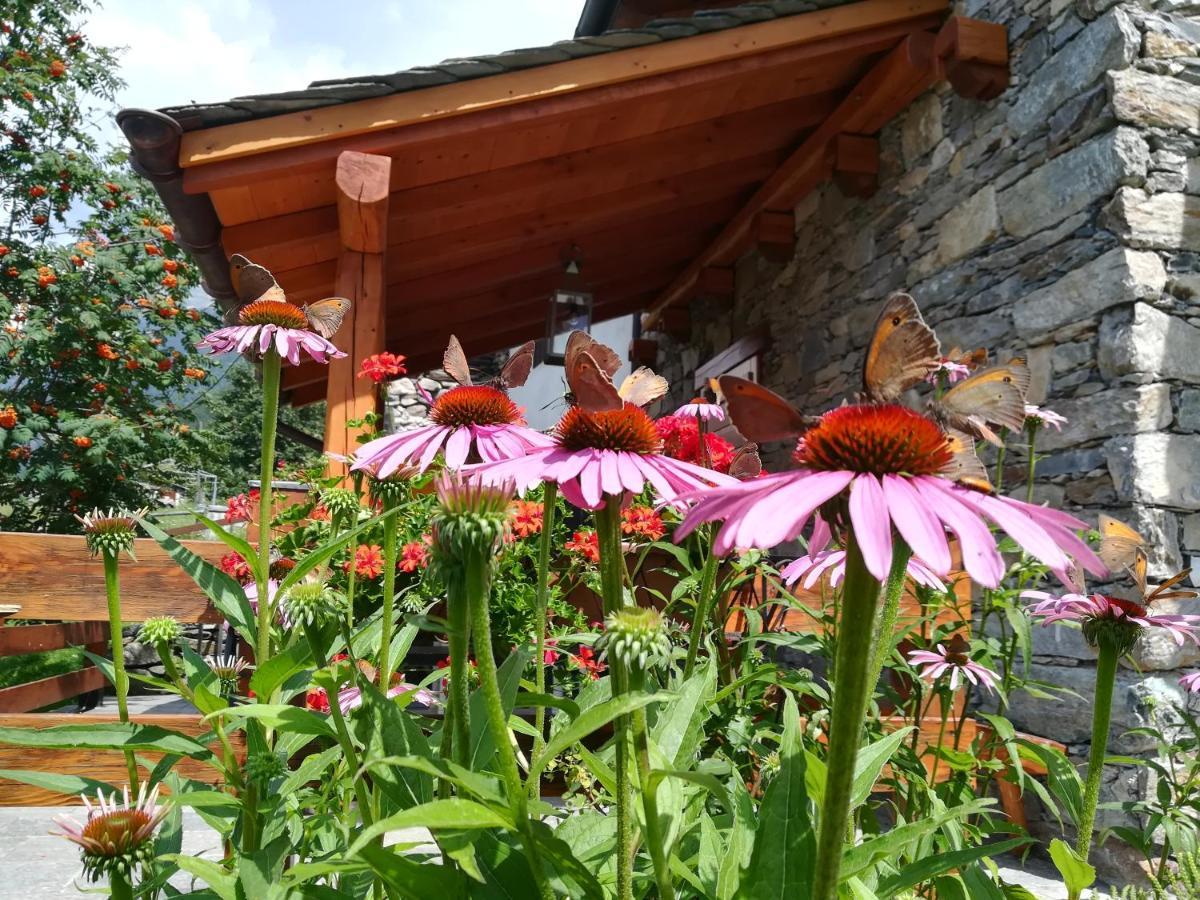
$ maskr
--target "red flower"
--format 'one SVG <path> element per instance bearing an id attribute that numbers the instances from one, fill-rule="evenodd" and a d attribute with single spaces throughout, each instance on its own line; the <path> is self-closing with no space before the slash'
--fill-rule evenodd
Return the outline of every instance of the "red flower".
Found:
<path id="1" fill-rule="evenodd" d="M 38 268 L 38 282 L 39 286 L 44 288 L 57 282 L 57 277 L 53 270 L 47 266 L 42 266 Z"/>
<path id="2" fill-rule="evenodd" d="M 330 705 L 326 691 L 322 688 L 318 688 L 314 687 L 307 690 L 305 697 L 305 705 L 307 709 L 319 712 L 326 714 L 330 714 Z"/>
<path id="3" fill-rule="evenodd" d="M 247 493 L 242 493 L 228 499 L 224 520 L 227 524 L 252 520 L 252 509 L 257 506 L 260 495 L 259 489 L 252 489 Z"/>
<path id="4" fill-rule="evenodd" d="M 308 518 L 312 521 L 331 521 L 331 515 L 327 508 L 322 503 L 318 502 L 310 513 Z"/>
<path id="5" fill-rule="evenodd" d="M 162 255 L 162 250 L 155 244 L 151 243 L 144 244 L 144 249 L 147 255 L 154 256 Z"/>
<path id="6" fill-rule="evenodd" d="M 599 554 L 598 535 L 594 530 L 575 531 L 572 538 L 566 542 L 565 549 L 569 552 L 577 553 L 587 560 L 594 563 L 599 562 Z"/>
<path id="7" fill-rule="evenodd" d="M 389 379 L 406 374 L 406 368 L 403 363 L 406 358 L 404 355 L 397 355 L 386 351 L 368 357 L 362 360 L 361 367 L 357 375 L 358 378 L 367 377 L 377 384 Z"/>
<path id="8" fill-rule="evenodd" d="M 430 540 L 427 536 L 419 540 L 404 544 L 400 551 L 400 558 L 397 565 L 398 570 L 408 573 L 412 573 L 418 570 L 427 568 L 429 561 L 428 547 Z"/>
<path id="9" fill-rule="evenodd" d="M 29 196 L 35 198 L 39 198 L 43 196 L 47 193 L 46 187 L 41 185 L 34 185 L 29 190 Z"/>
<path id="10" fill-rule="evenodd" d="M 48 70 L 50 77 L 55 78 L 62 77 L 66 71 L 66 65 L 62 60 L 56 59 L 50 63 Z"/>
<path id="11" fill-rule="evenodd" d="M 0 427 L 11 429 L 16 426 L 18 419 L 16 409 L 10 405 L 0 410 Z"/>
<path id="12" fill-rule="evenodd" d="M 175 237 L 173 226 L 167 224 L 163 224 L 156 227 L 165 240 L 174 241 Z"/>
<path id="13" fill-rule="evenodd" d="M 219 566 L 222 571 L 240 582 L 244 582 L 251 577 L 251 572 L 247 562 L 239 553 L 231 551 L 220 558 Z"/>
<path id="14" fill-rule="evenodd" d="M 177 261 L 170 259 L 164 259 L 162 265 L 164 270 L 169 273 L 173 273 L 177 271 L 179 267 L 179 263 Z"/>
<path id="15" fill-rule="evenodd" d="M 632 506 L 622 510 L 622 530 L 624 534 L 647 539 L 653 541 L 662 538 L 665 532 L 664 524 L 660 516 L 654 509 L 644 506 Z"/>
<path id="16" fill-rule="evenodd" d="M 93 443 L 92 439 L 86 436 L 80 436 L 73 437 L 73 443 L 80 448 L 86 449 L 91 447 Z"/>
<path id="17" fill-rule="evenodd" d="M 10 252 L 10 248 L 6 245 L 0 244 L 0 258 L 6 255 Z"/>
<path id="18" fill-rule="evenodd" d="M 206 376 L 206 371 L 202 369 L 189 367 L 184 369 L 184 375 L 189 378 L 200 380 L 204 379 Z"/>
<path id="19" fill-rule="evenodd" d="M 586 645 L 581 645 L 578 650 L 577 655 L 573 658 L 577 666 L 593 680 L 598 680 L 601 675 L 606 669 L 606 665 L 604 662 L 597 660 L 591 647 Z"/>
<path id="20" fill-rule="evenodd" d="M 114 360 L 119 358 L 119 354 L 110 347 L 112 346 L 102 342 L 97 345 L 96 353 L 99 358 L 107 360 Z"/>
<path id="21" fill-rule="evenodd" d="M 545 642 L 545 649 L 543 653 L 543 660 L 545 665 L 554 665 L 558 660 L 560 655 L 556 649 L 557 643 L 557 639 L 553 638 L 548 638 Z"/>
<path id="22" fill-rule="evenodd" d="M 178 280 L 176 276 L 172 274 L 166 274 L 161 280 L 162 284 L 169 289 L 175 288 L 178 284 Z"/>
<path id="23" fill-rule="evenodd" d="M 355 572 L 359 577 L 374 578 L 382 574 L 383 570 L 383 558 L 380 545 L 360 545 L 355 548 L 354 561 Z M 347 572 L 351 566 L 348 560 L 343 566 Z"/>
<path id="24" fill-rule="evenodd" d="M 160 372 L 165 372 L 170 370 L 173 364 L 173 360 L 170 358 L 163 358 L 158 361 L 157 366 Z"/>
<path id="25" fill-rule="evenodd" d="M 543 527 L 543 515 L 544 509 L 542 503 L 532 501 L 516 500 L 511 507 L 510 522 L 512 532 L 521 538 L 526 538 L 541 532 Z"/>
<path id="26" fill-rule="evenodd" d="M 702 466 L 705 461 L 701 458 L 699 436 L 699 425 L 694 416 L 665 416 L 655 421 L 656 430 L 663 443 L 662 452 L 667 456 Z M 727 473 L 733 459 L 734 449 L 731 443 L 718 435 L 706 432 L 705 439 L 711 466 L 716 471 Z"/>

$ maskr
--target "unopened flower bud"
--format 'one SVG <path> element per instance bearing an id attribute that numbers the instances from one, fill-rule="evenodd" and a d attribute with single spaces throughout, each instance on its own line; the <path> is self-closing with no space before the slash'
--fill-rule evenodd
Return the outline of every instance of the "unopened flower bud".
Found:
<path id="1" fill-rule="evenodd" d="M 144 509 L 131 512 L 123 510 L 110 509 L 106 512 L 95 508 L 90 514 L 75 518 L 82 524 L 89 551 L 95 556 L 103 554 L 108 557 L 115 557 L 124 551 L 132 554 L 138 520 L 148 511 Z"/>
<path id="2" fill-rule="evenodd" d="M 290 588 L 283 600 L 287 615 L 291 621 L 319 626 L 345 615 L 346 607 L 346 598 L 333 590 L 321 580 L 312 580 L 300 583 Z"/>
<path id="3" fill-rule="evenodd" d="M 600 639 L 602 654 L 631 669 L 655 668 L 667 663 L 671 656 L 671 646 L 661 614 L 652 608 L 628 607 L 611 614 L 606 620 L 605 632 Z"/>
<path id="4" fill-rule="evenodd" d="M 159 616 L 146 619 L 142 624 L 139 636 L 142 642 L 153 646 L 168 645 L 172 644 L 182 636 L 182 629 L 178 621 L 170 616 Z"/>

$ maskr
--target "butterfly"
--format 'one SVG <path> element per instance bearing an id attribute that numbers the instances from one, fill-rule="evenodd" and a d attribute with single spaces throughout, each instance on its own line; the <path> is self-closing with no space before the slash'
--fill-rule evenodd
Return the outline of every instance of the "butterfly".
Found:
<path id="1" fill-rule="evenodd" d="M 1147 607 L 1159 600 L 1182 599 L 1189 599 L 1200 596 L 1200 592 L 1188 589 L 1176 590 L 1175 587 L 1188 579 L 1191 574 L 1191 568 L 1186 569 L 1167 579 L 1152 590 L 1147 592 L 1147 576 L 1148 560 L 1145 551 L 1140 549 L 1136 552 L 1134 563 L 1130 570 L 1142 599 L 1142 604 Z"/>
<path id="2" fill-rule="evenodd" d="M 582 332 L 576 331 L 569 336 L 564 357 L 564 366 L 568 389 L 567 401 L 589 412 L 611 411 L 621 409 L 627 401 L 641 408 L 665 395 L 669 387 L 667 381 L 647 367 L 641 367 L 626 378 L 618 389 L 613 382 L 613 377 L 622 364 L 616 352 Z"/>
<path id="3" fill-rule="evenodd" d="M 806 416 L 777 394 L 759 384 L 736 376 L 726 375 L 716 379 L 720 395 L 724 397 L 734 426 L 748 440 L 757 444 L 793 439 L 802 434 L 818 422 L 820 417 Z"/>
<path id="4" fill-rule="evenodd" d="M 1138 556 L 1145 553 L 1146 541 L 1142 536 L 1128 525 L 1106 514 L 1100 514 L 1097 520 L 1102 541 L 1097 549 L 1097 554 L 1110 572 L 1116 573 L 1128 571 L 1132 573 Z"/>
<path id="5" fill-rule="evenodd" d="M 230 260 L 230 273 L 235 292 L 242 306 L 256 302 L 273 302 L 288 303 L 286 295 L 269 270 L 262 266 L 254 263 L 241 254 L 234 254 Z M 331 338 L 339 329 L 352 305 L 350 300 L 340 297 L 329 297 L 301 307 L 310 329 L 326 339 Z"/>
<path id="6" fill-rule="evenodd" d="M 877 318 L 867 350 L 863 373 L 863 393 L 868 400 L 879 403 L 896 402 L 904 392 L 927 378 L 939 365 L 940 344 L 934 332 L 924 321 L 916 302 L 908 294 L 897 292 L 889 296 Z"/>
<path id="7" fill-rule="evenodd" d="M 992 428 L 997 427 L 1020 433 L 1024 425 L 1025 415 L 1024 408 L 1031 377 L 1028 367 L 1019 359 L 1004 365 L 994 366 L 974 374 L 948 389 L 940 399 L 930 399 L 929 408 L 934 417 L 944 429 L 955 429 L 988 441 L 999 448 L 1004 443 Z"/>
<path id="8" fill-rule="evenodd" d="M 529 341 L 522 345 L 509 357 L 497 377 L 488 381 L 485 385 L 501 390 L 524 386 L 532 369 L 534 357 L 534 341 Z M 443 357 L 443 368 L 458 384 L 468 386 L 473 383 L 469 364 L 460 342 L 455 335 L 451 335 L 448 345 Z"/>
<path id="9" fill-rule="evenodd" d="M 945 435 L 952 454 L 951 460 L 944 466 L 939 474 L 943 477 L 963 485 L 989 494 L 995 492 L 986 469 L 976 452 L 974 439 L 967 434 L 951 429 Z"/>
<path id="10" fill-rule="evenodd" d="M 729 467 L 729 474 L 740 480 L 750 480 L 758 477 L 762 471 L 762 464 L 757 444 L 749 442 L 740 447 L 735 451 Z"/>
<path id="11" fill-rule="evenodd" d="M 965 366 L 973 371 L 986 364 L 988 359 L 988 352 L 986 348 L 981 348 L 971 351 L 964 351 L 956 346 L 945 355 L 945 361 Z"/>

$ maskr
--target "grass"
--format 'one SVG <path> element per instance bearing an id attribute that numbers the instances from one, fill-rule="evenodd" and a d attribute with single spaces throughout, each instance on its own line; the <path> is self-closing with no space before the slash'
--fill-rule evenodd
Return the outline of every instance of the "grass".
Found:
<path id="1" fill-rule="evenodd" d="M 78 648 L 66 648 L 45 652 L 0 658 L 0 689 L 34 681 L 77 670 L 83 667 L 85 659 L 83 650 Z"/>

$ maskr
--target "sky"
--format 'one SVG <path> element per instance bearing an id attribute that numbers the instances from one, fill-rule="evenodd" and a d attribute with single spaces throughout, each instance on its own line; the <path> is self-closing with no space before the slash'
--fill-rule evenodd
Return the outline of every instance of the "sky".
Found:
<path id="1" fill-rule="evenodd" d="M 158 107 L 225 100 L 240 95 L 302 89 L 314 80 L 390 72 L 452 58 L 547 44 L 571 37 L 584 0 L 340 0 L 99 0 L 85 31 L 96 44 L 126 48 L 121 55 L 121 75 L 128 85 L 118 96 L 119 106 Z"/>

